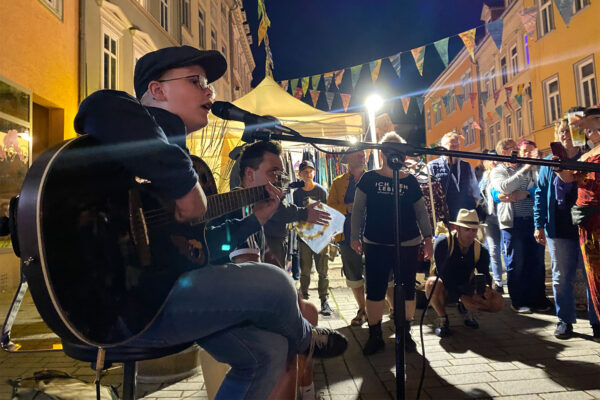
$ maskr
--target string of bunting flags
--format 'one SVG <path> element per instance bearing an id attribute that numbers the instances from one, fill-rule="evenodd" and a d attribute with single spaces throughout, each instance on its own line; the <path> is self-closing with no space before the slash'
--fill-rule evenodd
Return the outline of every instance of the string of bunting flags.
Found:
<path id="1" fill-rule="evenodd" d="M 268 76 L 273 77 L 272 69 L 274 69 L 274 65 L 272 51 L 271 51 L 269 39 L 267 31 L 271 24 L 270 20 L 267 15 L 264 0 L 257 0 L 258 18 L 260 21 L 257 34 L 258 38 L 258 46 L 260 46 L 264 39 L 266 57 L 265 62 L 265 75 Z"/>
<path id="2" fill-rule="evenodd" d="M 363 68 L 367 63 L 370 70 L 371 82 L 376 83 L 382 63 L 385 59 L 389 60 L 397 76 L 401 77 L 401 54 L 406 52 L 402 51 L 393 55 L 337 70 L 305 77 L 282 80 L 278 82 L 286 92 L 291 87 L 291 92 L 297 99 L 305 97 L 308 90 L 314 108 L 324 91 L 329 111 L 331 109 L 335 94 L 333 84 L 339 91 L 342 80 L 346 70 L 350 70 L 353 91 Z M 499 50 L 502 44 L 503 27 L 503 19 L 499 18 L 495 20 L 460 33 L 443 38 L 434 42 L 428 43 L 410 50 L 418 71 L 421 76 L 423 75 L 425 52 L 427 48 L 433 45 L 445 68 L 448 67 L 449 61 L 448 45 L 450 37 L 459 36 L 474 62 L 475 37 L 477 28 L 485 27 Z M 474 108 L 478 93 L 455 93 L 455 88 L 448 94 L 440 98 L 447 109 L 451 106 L 451 96 L 455 98 L 461 110 L 467 99 Z M 536 20 L 538 10 L 537 5 L 520 11 L 520 17 L 526 32 L 529 37 L 535 32 Z M 554 0 L 561 15 L 567 24 L 572 14 L 572 0 Z M 424 98 L 420 95 L 415 96 L 402 96 L 401 102 L 406 115 L 412 98 L 415 97 L 419 111 L 423 114 Z M 339 92 L 345 112 L 347 110 L 352 94 Z M 491 93 L 486 92 L 479 92 L 479 100 L 486 104 Z M 521 105 L 523 88 L 520 89 L 515 97 L 517 102 Z M 491 94 L 496 105 L 501 91 L 497 90 Z M 323 79 L 325 90 L 317 90 L 320 80 Z M 433 109 L 440 106 L 439 98 L 434 98 Z M 263 16 L 265 16 L 264 9 L 264 0 L 259 0 L 259 4 L 263 4 Z M 506 106 L 512 108 L 509 101 Z M 511 92 L 507 91 L 507 99 Z M 571 12 L 570 16 L 567 7 Z"/>

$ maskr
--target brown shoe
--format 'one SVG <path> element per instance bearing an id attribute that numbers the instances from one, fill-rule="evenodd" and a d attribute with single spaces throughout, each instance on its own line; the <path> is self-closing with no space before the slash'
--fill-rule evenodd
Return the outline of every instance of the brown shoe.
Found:
<path id="1" fill-rule="evenodd" d="M 365 310 L 361 310 L 359 309 L 357 313 L 356 317 L 351 320 L 351 326 L 361 326 L 365 323 L 367 319 Z"/>

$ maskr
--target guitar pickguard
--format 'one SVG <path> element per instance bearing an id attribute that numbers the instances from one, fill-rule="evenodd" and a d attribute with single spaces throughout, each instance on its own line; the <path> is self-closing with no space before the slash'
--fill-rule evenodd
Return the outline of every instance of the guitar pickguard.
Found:
<path id="1" fill-rule="evenodd" d="M 203 265 L 206 263 L 206 252 L 202 243 L 195 239 L 189 239 L 183 236 L 177 235 L 171 235 L 170 237 L 173 244 L 186 259 L 194 264 Z"/>

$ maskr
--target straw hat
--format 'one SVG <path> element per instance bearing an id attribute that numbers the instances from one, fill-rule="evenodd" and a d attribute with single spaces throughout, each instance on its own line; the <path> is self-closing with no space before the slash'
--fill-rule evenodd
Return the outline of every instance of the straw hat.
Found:
<path id="1" fill-rule="evenodd" d="M 456 221 L 450 222 L 452 224 L 468 228 L 475 228 L 484 227 L 488 225 L 480 222 L 477 214 L 476 210 L 460 209 L 457 216 Z"/>

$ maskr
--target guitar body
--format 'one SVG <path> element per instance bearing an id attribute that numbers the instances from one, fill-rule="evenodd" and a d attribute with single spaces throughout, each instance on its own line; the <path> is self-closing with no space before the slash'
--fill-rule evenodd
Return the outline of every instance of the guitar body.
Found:
<path id="1" fill-rule="evenodd" d="M 174 202 L 161 196 L 150 184 L 133 176 L 119 163 L 111 160 L 110 154 L 91 137 L 81 136 L 49 149 L 33 163 L 24 181 L 18 203 L 17 218 L 18 238 L 23 268 L 35 303 L 42 317 L 52 330 L 65 340 L 109 347 L 124 343 L 145 330 L 158 314 L 174 283 L 183 272 L 204 266 L 209 259 L 204 236 L 204 224 L 179 224 L 173 220 Z M 208 167 L 198 158 L 193 160 L 206 195 L 216 194 L 216 185 Z"/>

